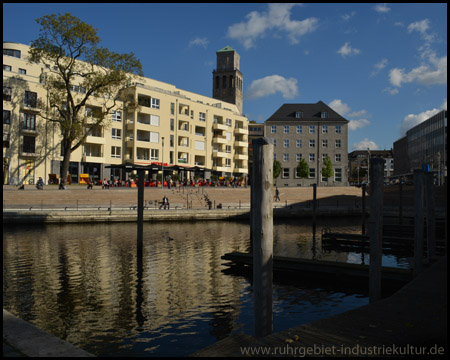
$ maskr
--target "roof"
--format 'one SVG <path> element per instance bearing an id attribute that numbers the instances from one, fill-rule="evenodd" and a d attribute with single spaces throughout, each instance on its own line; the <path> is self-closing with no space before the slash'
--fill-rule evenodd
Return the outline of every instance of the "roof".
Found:
<path id="1" fill-rule="evenodd" d="M 227 45 L 227 46 L 222 49 L 217 51 L 218 52 L 226 52 L 235 51 L 234 49 Z"/>
<path id="2" fill-rule="evenodd" d="M 308 121 L 312 120 L 317 121 L 317 120 L 326 121 L 336 121 L 349 122 L 347 120 L 323 102 L 319 101 L 314 104 L 284 104 L 270 117 L 265 121 Z M 302 117 L 297 119 L 296 114 L 297 112 L 302 112 Z M 322 112 L 327 112 L 327 118 L 322 118 L 321 116 Z"/>

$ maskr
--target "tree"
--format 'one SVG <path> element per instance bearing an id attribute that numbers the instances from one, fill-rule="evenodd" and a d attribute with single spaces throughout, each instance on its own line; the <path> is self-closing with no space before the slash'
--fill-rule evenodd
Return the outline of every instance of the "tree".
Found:
<path id="1" fill-rule="evenodd" d="M 301 158 L 299 162 L 296 169 L 297 173 L 297 177 L 298 176 L 302 179 L 310 177 L 309 176 L 309 168 L 308 164 L 305 159 Z M 304 185 L 302 180 L 302 186 Z"/>
<path id="2" fill-rule="evenodd" d="M 273 177 L 274 179 L 278 178 L 280 174 L 282 169 L 282 165 L 281 164 L 278 160 L 274 160 L 273 163 Z"/>
<path id="3" fill-rule="evenodd" d="M 329 158 L 330 157 L 326 157 L 323 162 L 324 167 L 322 169 L 322 176 L 328 179 L 329 178 L 333 177 L 334 173 L 334 172 L 331 161 Z"/>
<path id="4" fill-rule="evenodd" d="M 41 82 L 45 83 L 48 93 L 48 107 L 51 113 L 47 117 L 47 112 L 41 111 L 41 116 L 46 119 L 57 123 L 61 129 L 63 162 L 61 174 L 62 180 L 66 183 L 71 153 L 80 146 L 95 127 L 106 125 L 107 117 L 116 107 L 120 92 L 134 74 L 143 75 L 142 67 L 139 60 L 132 54 L 118 54 L 99 46 L 100 39 L 97 35 L 97 30 L 68 13 L 47 15 L 35 20 L 41 26 L 39 38 L 31 42 L 29 62 L 43 63 L 46 67 L 48 72 L 41 74 Z M 91 118 L 88 129 L 84 123 L 87 101 L 92 100 L 98 105 L 89 114 Z M 42 109 L 46 108 L 47 104 L 42 100 L 38 106 Z"/>

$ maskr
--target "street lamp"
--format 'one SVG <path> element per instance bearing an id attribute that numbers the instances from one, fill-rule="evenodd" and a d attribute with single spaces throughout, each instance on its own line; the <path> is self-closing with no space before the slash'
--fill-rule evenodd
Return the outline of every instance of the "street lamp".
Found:
<path id="1" fill-rule="evenodd" d="M 162 188 L 164 188 L 164 137 L 162 137 Z"/>

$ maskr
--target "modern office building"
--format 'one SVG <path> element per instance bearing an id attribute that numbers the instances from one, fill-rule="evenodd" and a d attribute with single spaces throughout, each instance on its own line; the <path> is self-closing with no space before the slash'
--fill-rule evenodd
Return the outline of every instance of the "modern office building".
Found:
<path id="1" fill-rule="evenodd" d="M 69 171 L 73 183 L 79 182 L 81 174 L 87 174 L 96 180 L 105 178 L 125 180 L 128 176 L 123 169 L 107 167 L 128 162 L 141 165 L 160 163 L 190 167 L 198 166 L 209 169 L 218 176 L 244 176 L 248 174 L 248 120 L 242 113 L 242 75 L 239 69 L 239 55 L 228 47 L 217 52 L 217 69 L 213 76 L 213 85 L 219 73 L 222 77 L 219 86 L 228 91 L 234 90 L 234 100 L 225 93 L 217 94 L 212 98 L 180 89 L 173 85 L 143 77 L 129 84 L 122 90 L 117 107 L 102 126 L 93 126 L 92 115 L 97 107 L 103 106 L 105 99 L 91 97 L 85 107 L 84 127 L 92 131 L 82 145 L 72 153 Z M 45 65 L 27 62 L 29 46 L 23 44 L 3 42 L 3 184 L 35 183 L 40 176 L 47 181 L 50 173 L 60 175 L 62 161 L 61 150 L 61 132 L 56 124 L 41 117 L 50 110 L 39 108 L 38 103 L 46 103 L 47 93 L 44 85 L 46 69 Z M 231 70 L 221 63 L 231 54 Z M 84 89 L 74 84 L 72 91 L 83 93 Z"/>
<path id="2" fill-rule="evenodd" d="M 323 102 L 319 101 L 314 104 L 284 104 L 264 123 L 265 127 L 264 133 L 266 137 L 272 139 L 274 146 L 274 158 L 282 164 L 282 171 L 280 176 L 276 181 L 277 186 L 309 186 L 316 183 L 320 186 L 348 186 L 348 156 L 347 152 L 348 144 L 348 121 Z M 297 171 L 297 166 L 302 158 L 307 161 L 309 168 L 309 175 L 307 179 L 301 179 Z M 327 157 L 331 160 L 334 176 L 327 179 L 322 176 L 323 161 Z"/>
<path id="3" fill-rule="evenodd" d="M 446 181 L 447 173 L 447 110 L 443 110 L 407 131 L 406 136 L 394 143 L 394 156 L 397 169 L 394 174 L 398 176 L 405 175 L 403 176 L 411 175 L 417 169 L 424 169 L 434 173 L 437 183 L 442 183 Z M 407 157 L 403 156 L 407 153 Z"/>

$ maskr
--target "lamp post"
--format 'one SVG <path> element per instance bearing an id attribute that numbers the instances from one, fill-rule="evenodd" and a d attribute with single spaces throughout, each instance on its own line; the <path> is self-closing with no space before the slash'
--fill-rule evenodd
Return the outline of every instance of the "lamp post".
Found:
<path id="1" fill-rule="evenodd" d="M 162 188 L 164 188 L 164 137 L 162 137 Z"/>

